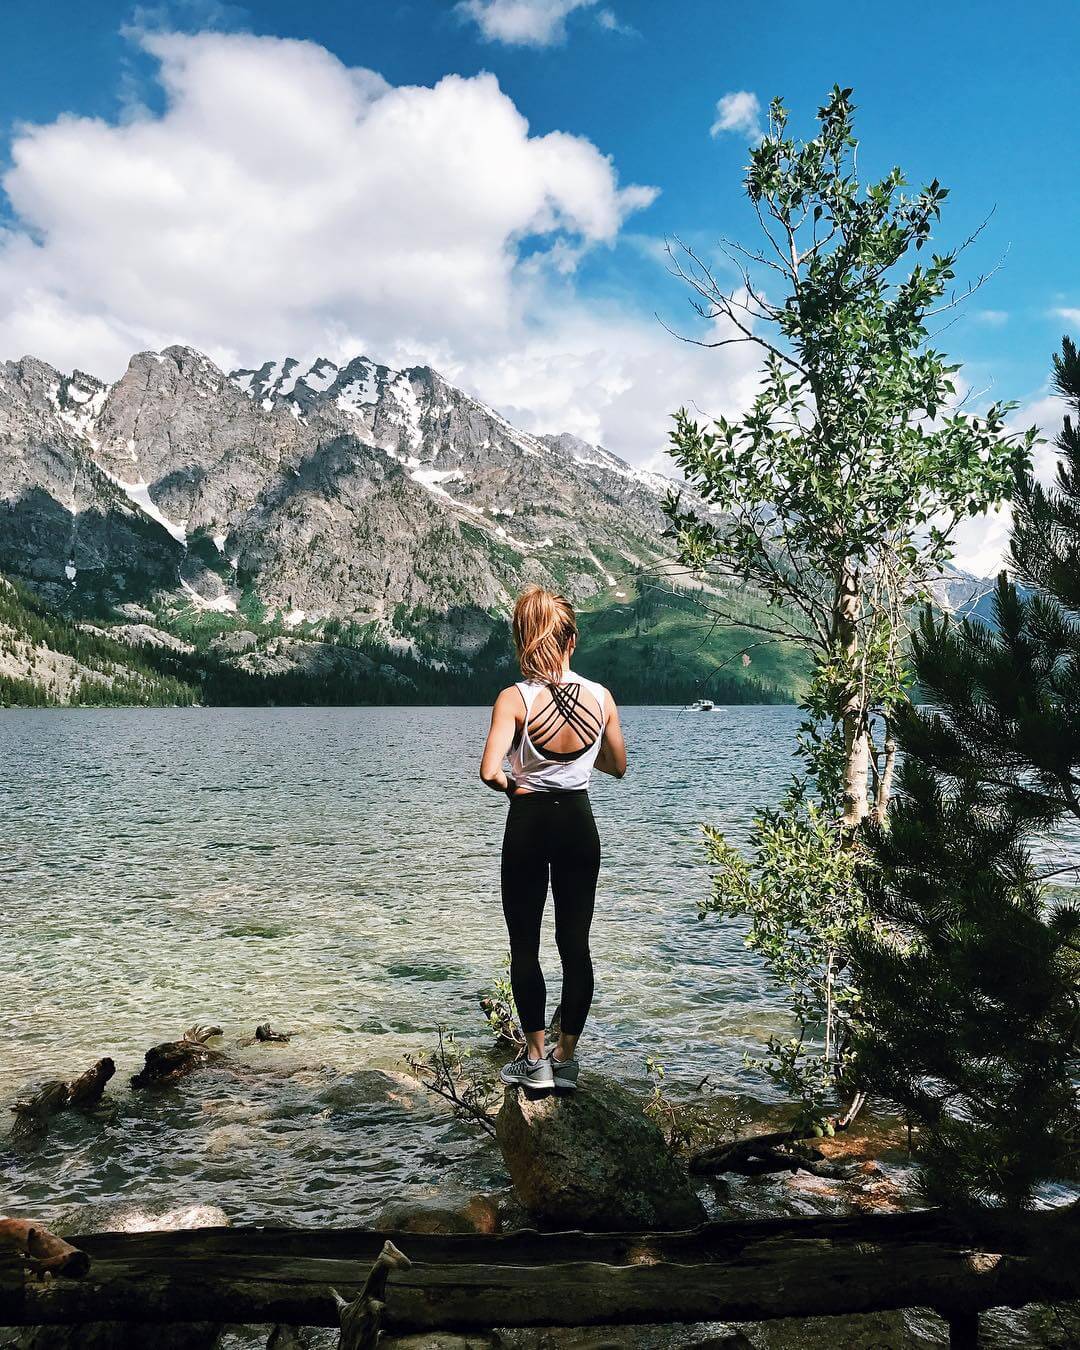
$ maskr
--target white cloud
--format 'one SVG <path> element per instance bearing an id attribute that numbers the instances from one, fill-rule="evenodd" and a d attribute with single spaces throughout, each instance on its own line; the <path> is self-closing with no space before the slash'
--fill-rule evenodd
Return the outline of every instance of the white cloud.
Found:
<path id="1" fill-rule="evenodd" d="M 687 401 L 711 413 L 731 410 L 754 361 L 741 347 L 712 352 L 685 346 L 633 308 L 589 303 L 576 289 L 575 268 L 582 253 L 618 241 L 625 219 L 654 200 L 653 188 L 620 185 L 615 167 L 590 141 L 561 131 L 537 137 L 492 76 L 447 77 L 433 86 L 392 87 L 371 71 L 350 69 L 316 44 L 234 34 L 143 34 L 139 40 L 159 59 L 166 106 L 159 114 L 142 107 L 120 125 L 72 116 L 18 130 L 4 183 L 18 222 L 0 234 L 0 360 L 32 352 L 66 370 L 77 366 L 113 380 L 133 351 L 181 342 L 197 346 L 226 368 L 283 356 L 345 358 L 364 352 L 395 365 L 427 360 L 473 392 L 539 430 L 571 430 L 639 461 L 665 445 L 671 410 Z"/>
<path id="2" fill-rule="evenodd" d="M 475 21 L 485 39 L 510 45 L 551 46 L 566 39 L 566 19 L 574 11 L 593 6 L 597 0 L 461 0 L 456 7 L 460 14 Z M 603 10 L 598 17 L 602 26 L 610 28 L 615 17 L 610 10 Z"/>
<path id="3" fill-rule="evenodd" d="M 971 316 L 973 321 L 982 325 L 995 328 L 1004 326 L 1008 321 L 1009 317 L 1008 312 L 994 309 L 982 309 L 974 312 Z"/>
<path id="4" fill-rule="evenodd" d="M 1080 327 L 1080 308 L 1060 307 L 1051 311 L 1053 316 L 1063 319 L 1070 324 L 1076 327 Z"/>
<path id="5" fill-rule="evenodd" d="M 957 529 L 955 561 L 959 567 L 979 577 L 994 577 L 1004 564 L 1011 525 L 1011 510 L 1007 502 L 997 509 L 981 516 L 965 519 Z M 1025 405 L 1009 418 L 1008 426 L 1016 431 L 1036 425 L 1045 441 L 1035 447 L 1033 465 L 1036 477 L 1046 484 L 1054 477 L 1058 460 L 1056 447 L 1049 443 L 1060 431 L 1063 416 L 1067 410 L 1064 400 L 1048 393 Z"/>
<path id="6" fill-rule="evenodd" d="M 599 26 L 608 31 L 618 33 L 625 36 L 640 37 L 640 32 L 631 25 L 620 20 L 613 10 L 606 8 L 597 12 L 596 19 Z"/>
<path id="7" fill-rule="evenodd" d="M 726 94 L 719 99 L 716 105 L 716 118 L 710 129 L 710 135 L 715 138 L 722 133 L 728 132 L 742 134 L 752 141 L 759 140 L 763 133 L 760 121 L 761 107 L 757 95 L 748 91 L 734 91 Z"/>
<path id="8" fill-rule="evenodd" d="M 593 304 L 560 306 L 555 296 L 546 302 L 559 312 L 559 322 L 546 322 L 512 348 L 493 352 L 472 363 L 471 376 L 462 379 L 524 429 L 543 432 L 558 426 L 660 472 L 677 473 L 666 452 L 673 411 L 684 404 L 703 422 L 724 414 L 732 417 L 747 407 L 760 384 L 761 351 L 748 342 L 717 350 L 680 342 L 666 333 L 653 318 L 632 318 L 619 310 Z"/>

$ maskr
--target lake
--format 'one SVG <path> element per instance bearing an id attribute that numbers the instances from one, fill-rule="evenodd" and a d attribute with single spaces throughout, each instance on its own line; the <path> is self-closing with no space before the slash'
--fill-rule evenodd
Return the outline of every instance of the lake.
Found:
<path id="1" fill-rule="evenodd" d="M 118 1073 L 97 1112 L 56 1116 L 46 1142 L 12 1159 L 4 1208 L 48 1218 L 74 1204 L 106 1198 L 220 1204 L 236 1222 L 368 1223 L 387 1200 L 506 1184 L 498 1156 L 405 1079 L 390 1101 L 378 1070 L 404 1073 L 403 1055 L 432 1047 L 440 1024 L 479 1052 L 491 1044 L 477 1001 L 501 970 L 507 948 L 498 895 L 498 859 L 506 800 L 481 786 L 476 773 L 488 711 L 466 708 L 48 710 L 0 711 L 0 908 L 0 1106 L 42 1077 L 69 1076 L 108 1053 Z M 671 707 L 624 709 L 631 770 L 620 783 L 598 774 L 592 793 L 604 854 L 593 939 L 597 990 L 581 1060 L 645 1088 L 647 1055 L 662 1061 L 673 1084 L 698 1082 L 707 1072 L 720 1087 L 769 1101 L 771 1085 L 742 1062 L 783 1019 L 782 1003 L 742 941 L 742 924 L 697 918 L 697 901 L 709 891 L 698 826 L 705 819 L 744 839 L 755 807 L 782 791 L 799 714 L 793 707 L 730 707 L 705 715 Z M 241 1072 L 206 1071 L 165 1092 L 135 1093 L 126 1085 L 150 1045 L 176 1038 L 195 1021 L 219 1024 Z M 289 1045 L 236 1047 L 264 1020 L 294 1035 Z M 558 967 L 549 905 L 543 955 L 551 998 L 558 997 Z"/>

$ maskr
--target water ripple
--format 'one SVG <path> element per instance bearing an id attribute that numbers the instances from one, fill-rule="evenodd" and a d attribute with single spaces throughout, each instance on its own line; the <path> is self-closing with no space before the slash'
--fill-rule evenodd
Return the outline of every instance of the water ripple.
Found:
<path id="1" fill-rule="evenodd" d="M 392 1195 L 429 1193 L 434 1185 L 500 1183 L 498 1161 L 399 1076 L 403 1053 L 427 1048 L 441 1023 L 481 1050 L 487 1044 L 476 1000 L 500 969 L 507 948 L 498 895 L 498 866 L 505 800 L 481 787 L 475 773 L 488 719 L 484 709 L 381 709 L 50 710 L 0 712 L 0 874 L 1 1104 L 35 1078 L 75 1073 L 108 1052 L 119 1070 L 105 1102 L 89 1119 L 59 1117 L 45 1145 L 15 1162 L 10 1203 L 39 1209 L 120 1193 L 219 1204 L 239 1220 L 364 1222 Z M 632 770 L 621 783 L 600 777 L 592 796 L 605 851 L 593 940 L 598 989 L 585 1049 L 597 1064 L 643 1080 L 645 1055 L 657 1055 L 676 1078 L 703 1077 L 763 1096 L 770 1089 L 741 1059 L 782 1022 L 782 1007 L 732 922 L 696 921 L 696 902 L 709 891 L 698 826 L 705 819 L 744 839 L 755 807 L 778 794 L 798 714 L 793 708 L 728 708 L 707 716 L 654 707 L 624 710 Z M 291 1045 L 238 1051 L 243 1073 L 205 1073 L 164 1094 L 136 1094 L 125 1086 L 147 1048 L 200 1021 L 222 1024 L 231 1043 L 265 1019 L 299 1034 Z M 559 990 L 550 906 L 543 936 L 551 997 Z"/>

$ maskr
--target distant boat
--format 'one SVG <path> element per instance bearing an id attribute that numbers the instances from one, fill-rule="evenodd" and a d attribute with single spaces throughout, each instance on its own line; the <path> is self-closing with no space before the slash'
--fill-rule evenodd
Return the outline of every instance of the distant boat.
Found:
<path id="1" fill-rule="evenodd" d="M 707 699 L 701 698 L 694 703 L 691 707 L 692 711 L 710 712 L 714 710 L 714 705 L 713 701 Z"/>

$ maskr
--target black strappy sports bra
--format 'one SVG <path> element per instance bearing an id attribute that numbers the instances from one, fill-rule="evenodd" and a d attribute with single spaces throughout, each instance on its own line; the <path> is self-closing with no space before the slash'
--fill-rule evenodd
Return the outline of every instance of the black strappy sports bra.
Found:
<path id="1" fill-rule="evenodd" d="M 522 681 L 516 684 L 526 709 L 522 727 L 508 755 L 510 774 L 518 785 L 535 790 L 580 790 L 587 787 L 602 742 L 606 716 L 606 691 L 602 685 L 568 672 L 562 682 L 549 684 L 533 681 Z M 576 743 L 571 749 L 555 750 L 552 745 L 565 729 L 569 729 Z M 546 689 L 551 697 L 538 711 L 534 711 L 536 701 Z"/>

